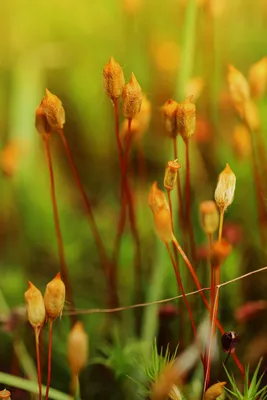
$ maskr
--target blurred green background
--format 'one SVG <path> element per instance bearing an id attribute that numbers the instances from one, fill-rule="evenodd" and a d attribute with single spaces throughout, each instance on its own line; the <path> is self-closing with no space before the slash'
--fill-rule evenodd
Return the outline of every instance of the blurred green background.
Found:
<path id="1" fill-rule="evenodd" d="M 13 309 L 24 304 L 24 295 L 28 279 L 42 290 L 60 269 L 50 197 L 49 178 L 43 143 L 34 126 L 34 113 L 47 88 L 62 100 L 66 114 L 65 132 L 82 182 L 91 202 L 95 218 L 108 254 L 112 253 L 120 207 L 120 173 L 114 129 L 113 108 L 103 88 L 102 70 L 111 55 L 122 65 L 127 82 L 133 71 L 152 106 L 151 123 L 142 140 L 147 173 L 143 181 L 139 176 L 136 147 L 132 150 L 129 175 L 135 195 L 137 219 L 142 251 L 142 301 L 149 301 L 177 295 L 177 290 L 170 262 L 163 246 L 155 236 L 151 214 L 147 204 L 147 196 L 151 183 L 156 180 L 162 189 L 165 165 L 172 157 L 172 145 L 164 130 L 160 107 L 170 97 L 182 102 L 188 91 L 188 81 L 194 77 L 200 77 L 204 87 L 196 101 L 198 122 L 196 135 L 192 138 L 191 151 L 193 217 L 196 240 L 199 246 L 205 244 L 205 237 L 199 225 L 198 206 L 200 201 L 212 199 L 218 175 L 227 161 L 237 176 L 236 198 L 226 215 L 225 233 L 234 243 L 234 250 L 222 269 L 222 282 L 264 265 L 266 260 L 265 249 L 260 245 L 253 180 L 251 173 L 250 157 L 239 157 L 232 143 L 232 132 L 239 120 L 230 104 L 226 81 L 227 66 L 230 62 L 246 76 L 250 66 L 266 55 L 267 19 L 266 1 L 234 0 L 208 1 L 164 0 L 82 0 L 47 0 L 42 2 L 12 0 L 0 4 L 0 152 L 13 142 L 15 150 L 11 154 L 12 173 L 7 176 L 3 161 L 0 179 L 0 309 L 3 321 L 0 333 L 0 370 L 19 376 L 27 376 L 13 346 L 22 340 L 34 360 L 34 338 L 30 327 L 20 319 L 9 330 L 4 322 Z M 55 171 L 56 191 L 65 251 L 77 309 L 106 308 L 106 288 L 95 244 L 59 137 L 55 134 L 51 142 L 52 155 Z M 134 326 L 134 314 L 132 310 L 121 313 L 121 321 L 106 325 L 106 314 L 93 314 L 81 317 L 90 339 L 90 362 L 103 354 L 102 347 L 114 335 L 119 337 L 118 352 L 114 351 L 112 367 L 124 393 L 113 398 L 135 398 L 135 385 L 124 377 L 132 371 L 130 344 L 137 341 Z M 238 325 L 234 317 L 234 310 L 246 301 L 266 299 L 266 273 L 223 288 L 221 293 L 220 316 L 227 328 L 240 331 L 243 336 L 239 352 L 242 362 L 255 364 L 267 350 L 264 340 L 255 357 L 251 357 L 251 348 L 258 348 L 257 341 L 267 333 L 260 319 L 252 326 L 247 323 Z M 178 333 L 181 319 L 159 313 L 159 307 L 144 308 L 139 342 L 151 347 L 155 336 L 164 347 L 170 341 L 173 349 L 179 341 Z M 69 372 L 66 354 L 66 343 L 69 330 L 68 316 L 55 323 L 52 386 L 68 393 Z M 133 265 L 134 250 L 130 230 L 127 223 L 120 252 L 118 292 L 121 305 L 134 304 Z M 266 95 L 259 103 L 262 131 L 267 133 Z M 201 284 L 208 285 L 209 273 L 206 263 L 201 261 L 197 271 Z M 204 315 L 204 310 L 197 296 L 192 303 L 199 322 Z M 26 392 L 14 391 L 13 399 L 28 399 Z M 182 180 L 184 161 L 183 146 L 180 142 L 180 157 Z M 45 355 L 47 331 L 42 346 Z M 182 241 L 183 233 L 178 230 L 177 237 Z"/>

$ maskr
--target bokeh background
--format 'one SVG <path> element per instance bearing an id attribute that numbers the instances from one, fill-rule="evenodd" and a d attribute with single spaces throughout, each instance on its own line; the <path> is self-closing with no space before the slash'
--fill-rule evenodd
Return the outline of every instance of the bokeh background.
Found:
<path id="1" fill-rule="evenodd" d="M 120 186 L 121 178 L 114 129 L 113 107 L 103 88 L 102 69 L 112 55 L 122 65 L 127 82 L 133 71 L 151 104 L 151 122 L 141 141 L 146 175 L 140 176 L 137 146 L 133 144 L 129 166 L 129 177 L 134 190 L 137 221 L 141 243 L 142 301 L 151 301 L 177 295 L 177 290 L 171 265 L 163 245 L 154 234 L 152 217 L 146 200 L 150 186 L 155 179 L 162 189 L 165 164 L 173 158 L 172 144 L 165 132 L 160 106 L 171 97 L 181 102 L 187 94 L 195 93 L 197 110 L 197 130 L 191 142 L 192 208 L 195 235 L 201 256 L 206 240 L 199 223 L 198 207 L 201 200 L 212 199 L 218 175 L 227 161 L 237 176 L 235 201 L 226 214 L 224 234 L 233 245 L 233 251 L 222 269 L 222 282 L 265 265 L 266 251 L 260 240 L 254 184 L 251 169 L 251 148 L 246 137 L 234 132 L 240 121 L 231 103 L 226 80 L 227 66 L 230 62 L 246 76 L 251 65 L 267 54 L 267 1 L 234 0 L 198 0 L 98 0 L 48 0 L 44 1 L 12 0 L 0 4 L 0 157 L 1 161 L 0 195 L 0 314 L 2 323 L 0 333 L 0 370 L 18 376 L 34 376 L 34 335 L 24 319 L 24 294 L 29 279 L 43 291 L 47 283 L 60 270 L 50 196 L 49 178 L 43 142 L 34 125 L 34 113 L 47 88 L 62 100 L 66 114 L 65 133 L 82 182 L 91 202 L 97 225 L 108 254 L 112 254 L 120 207 Z M 178 343 L 180 324 L 189 325 L 185 314 L 182 321 L 176 314 L 176 302 L 143 308 L 139 336 L 135 333 L 134 314 L 132 310 L 121 313 L 121 319 L 112 316 L 108 323 L 106 314 L 91 314 L 80 317 L 90 338 L 90 358 L 85 381 L 91 382 L 91 388 L 84 398 L 136 398 L 136 385 L 125 376 L 135 375 L 137 368 L 133 361 L 139 345 L 151 346 L 156 336 L 160 347 L 169 344 L 173 350 Z M 56 133 L 50 143 L 54 165 L 57 198 L 65 251 L 77 309 L 107 308 L 106 287 L 96 248 L 60 138 Z M 237 351 L 242 361 L 254 366 L 267 351 L 266 330 L 266 310 L 254 317 L 253 322 L 237 320 L 234 312 L 247 301 L 266 300 L 266 274 L 262 273 L 222 289 L 220 303 L 220 317 L 226 327 L 238 331 L 242 339 Z M 65 315 L 55 325 L 52 386 L 66 393 L 69 389 L 69 369 L 66 352 L 70 320 Z M 134 249 L 130 229 L 127 223 L 119 257 L 118 290 L 120 305 L 129 305 L 134 303 L 133 267 Z M 208 285 L 209 272 L 206 260 L 198 261 L 197 272 L 202 285 Z M 267 128 L 266 95 L 258 103 L 264 140 Z M 195 296 L 192 302 L 199 323 L 205 313 L 199 298 Z M 28 399 L 29 393 L 14 389 L 12 399 Z M 184 149 L 181 141 L 179 158 L 183 180 Z M 191 333 L 187 326 L 185 344 L 191 343 Z M 47 331 L 41 342 L 46 355 Z M 177 238 L 183 241 L 183 232 L 176 230 Z M 110 384 L 112 388 L 104 395 L 101 391 Z M 200 378 L 194 377 L 187 382 L 197 381 L 200 387 Z M 188 290 L 194 287 L 187 280 Z M 103 372 L 101 365 L 108 365 Z M 220 361 L 224 357 L 220 349 Z"/>

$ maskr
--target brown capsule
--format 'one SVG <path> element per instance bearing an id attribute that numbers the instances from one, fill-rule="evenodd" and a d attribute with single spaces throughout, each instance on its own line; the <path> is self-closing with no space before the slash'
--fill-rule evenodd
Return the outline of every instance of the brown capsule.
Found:
<path id="1" fill-rule="evenodd" d="M 219 267 L 225 260 L 230 254 L 232 250 L 232 247 L 228 241 L 224 239 L 219 240 L 221 241 L 216 241 L 213 245 L 210 254 L 210 262 L 212 267 L 215 268 Z"/>
<path id="2" fill-rule="evenodd" d="M 202 77 L 193 77 L 187 82 L 185 90 L 186 96 L 187 97 L 189 97 L 193 95 L 195 100 L 197 100 L 200 96 L 202 93 L 204 86 L 204 81 Z"/>
<path id="3" fill-rule="evenodd" d="M 260 128 L 260 122 L 259 111 L 257 105 L 251 100 L 247 100 L 243 105 L 241 113 L 244 120 L 250 131 L 258 131 Z"/>
<path id="4" fill-rule="evenodd" d="M 178 103 L 174 100 L 170 99 L 162 105 L 162 112 L 164 120 L 165 128 L 168 133 L 171 137 L 176 137 L 177 135 L 177 125 L 176 116 L 178 107 Z"/>
<path id="5" fill-rule="evenodd" d="M 29 281 L 28 284 L 28 290 L 25 292 L 24 297 L 26 302 L 26 306 L 27 316 L 29 321 L 33 328 L 41 328 L 43 325 L 45 321 L 46 315 L 43 296 L 42 295 L 40 291 Z"/>
<path id="6" fill-rule="evenodd" d="M 175 161 L 168 161 L 165 171 L 164 182 L 164 186 L 168 191 L 173 190 L 176 184 L 178 172 L 179 168 L 181 167 L 177 160 L 173 160 Z"/>
<path id="7" fill-rule="evenodd" d="M 46 312 L 47 319 L 55 320 L 58 316 L 61 316 L 65 301 L 65 285 L 61 278 L 61 276 L 59 272 L 54 279 L 47 284 L 45 293 L 44 297 L 44 301 Z"/>
<path id="8" fill-rule="evenodd" d="M 224 212 L 233 201 L 234 197 L 235 188 L 236 182 L 236 177 L 235 175 L 228 164 L 227 163 L 225 169 L 221 172 L 218 178 L 218 181 L 217 186 L 215 192 L 215 200 L 218 207 L 221 212 Z"/>
<path id="9" fill-rule="evenodd" d="M 116 62 L 113 57 L 111 57 L 108 63 L 104 66 L 103 73 L 104 87 L 108 96 L 113 100 L 118 98 L 121 96 L 125 83 L 125 81 L 123 71 L 119 63 Z"/>
<path id="10" fill-rule="evenodd" d="M 136 118 L 139 123 L 140 128 L 139 133 L 142 134 L 146 131 L 147 131 L 150 123 L 151 117 L 151 103 L 148 99 L 146 95 L 143 95 L 141 107 L 140 111 L 137 115 Z M 139 137 L 140 140 L 140 135 L 138 135 Z"/>
<path id="11" fill-rule="evenodd" d="M 177 69 L 179 68 L 181 57 L 181 50 L 175 41 L 169 40 L 164 40 L 162 41 L 153 41 L 151 44 L 151 51 L 153 59 L 155 66 L 159 71 L 161 77 L 165 73 L 169 77 L 177 73 Z"/>
<path id="12" fill-rule="evenodd" d="M 199 206 L 200 212 L 201 226 L 206 234 L 211 234 L 215 233 L 218 228 L 219 224 L 219 216 L 218 209 L 215 202 L 213 201 L 204 201 L 200 203 L 200 208 Z"/>
<path id="13" fill-rule="evenodd" d="M 224 388 L 224 386 L 228 383 L 226 382 L 219 382 L 208 388 L 209 389 L 205 392 L 204 396 L 204 400 L 215 400 L 220 396 L 222 395 Z"/>
<path id="14" fill-rule="evenodd" d="M 151 187 L 148 198 L 148 204 L 154 215 L 159 209 L 168 207 L 168 205 L 166 197 L 164 192 L 157 188 L 157 182 L 154 182 Z"/>
<path id="15" fill-rule="evenodd" d="M 243 124 L 239 124 L 235 126 L 235 127 L 232 134 L 232 141 L 235 153 L 238 158 L 242 159 L 246 159 L 250 157 L 251 153 L 251 138 L 250 133 L 247 127 Z"/>
<path id="16" fill-rule="evenodd" d="M 266 90 L 267 82 L 267 57 L 264 57 L 259 61 L 252 65 L 249 71 L 249 81 L 251 93 L 254 98 L 259 99 L 263 96 Z"/>
<path id="17" fill-rule="evenodd" d="M 46 94 L 37 108 L 35 114 L 35 124 L 36 128 L 40 134 L 45 134 L 53 132 L 63 128 L 65 121 L 65 112 L 62 103 L 58 97 L 50 92 L 47 88 L 46 90 Z"/>
<path id="18" fill-rule="evenodd" d="M 10 391 L 9 391 L 5 389 L 1 391 L 0 392 L 0 399 L 11 400 L 11 396 L 10 398 L 11 394 Z"/>
<path id="19" fill-rule="evenodd" d="M 123 113 L 126 119 L 132 119 L 136 117 L 136 115 L 140 112 L 142 101 L 142 90 L 134 74 L 132 72 L 131 78 L 128 84 L 125 85 L 123 91 L 122 95 L 123 99 Z"/>
<path id="20" fill-rule="evenodd" d="M 159 239 L 165 243 L 168 243 L 172 241 L 173 237 L 172 224 L 171 220 L 171 216 L 168 206 L 160 208 L 158 211 L 157 210 L 154 214 L 154 222 L 155 230 Z"/>
<path id="21" fill-rule="evenodd" d="M 87 362 L 88 358 L 88 336 L 84 330 L 82 322 L 78 321 L 72 328 L 69 334 L 68 341 L 68 358 L 71 371 L 75 375 L 79 375 L 80 371 L 84 368 Z"/>
<path id="22" fill-rule="evenodd" d="M 250 90 L 249 85 L 246 79 L 243 74 L 232 65 L 228 65 L 228 72 L 227 79 L 230 92 L 232 100 L 233 101 L 235 105 L 240 104 L 242 104 L 250 98 Z"/>
<path id="23" fill-rule="evenodd" d="M 178 103 L 177 116 L 176 115 L 177 123 L 177 129 L 183 138 L 185 140 L 189 139 L 195 132 L 196 122 L 196 107 L 194 103 L 192 101 L 192 96 L 186 98 L 183 103 L 179 104 Z"/>
<path id="24" fill-rule="evenodd" d="M 140 10 L 142 6 L 142 0 L 123 0 L 123 8 L 126 13 L 132 16 L 136 15 Z"/>
<path id="25" fill-rule="evenodd" d="M 4 174 L 8 177 L 11 177 L 16 173 L 20 157 L 23 152 L 24 148 L 23 150 L 21 143 L 19 143 L 14 141 L 9 143 L 5 146 L 0 154 L 0 168 Z"/>

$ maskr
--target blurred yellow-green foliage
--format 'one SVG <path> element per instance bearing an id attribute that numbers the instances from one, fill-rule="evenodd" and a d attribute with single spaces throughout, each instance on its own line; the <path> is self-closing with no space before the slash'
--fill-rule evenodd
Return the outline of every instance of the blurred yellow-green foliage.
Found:
<path id="1" fill-rule="evenodd" d="M 141 240 L 142 300 L 149 301 L 177 295 L 172 269 L 163 245 L 155 237 L 152 218 L 147 203 L 147 196 L 151 183 L 157 179 L 161 188 L 166 162 L 173 157 L 171 141 L 165 134 L 160 107 L 170 97 L 182 101 L 194 86 L 187 87 L 194 76 L 203 88 L 197 100 L 197 132 L 191 144 L 192 195 L 193 201 L 192 216 L 198 247 L 206 242 L 199 225 L 198 206 L 200 201 L 213 198 L 218 173 L 229 163 L 237 176 L 236 198 L 226 215 L 226 227 L 235 248 L 222 271 L 222 280 L 226 281 L 248 271 L 263 266 L 266 260 L 265 249 L 261 248 L 250 156 L 239 157 L 232 146 L 233 130 L 240 121 L 230 101 L 226 82 L 227 64 L 232 64 L 246 76 L 251 65 L 266 55 L 267 19 L 267 4 L 265 0 L 163 0 L 44 0 L 9 0 L 0 3 L 0 152 L 13 142 L 14 148 L 11 152 L 11 177 L 3 172 L 0 178 L 0 310 L 6 318 L 10 309 L 23 305 L 23 295 L 29 279 L 42 290 L 60 269 L 50 196 L 49 178 L 42 139 L 34 127 L 34 113 L 47 88 L 62 100 L 66 114 L 65 132 L 82 182 L 91 202 L 98 228 L 109 255 L 112 253 L 120 207 L 120 172 L 115 137 L 112 105 L 103 88 L 102 69 L 112 55 L 121 64 L 127 81 L 133 71 L 152 105 L 151 126 L 142 139 L 146 165 L 145 182 L 139 174 L 136 148 L 132 150 L 129 172 L 134 191 L 138 227 Z M 58 205 L 64 245 L 77 309 L 107 307 L 106 287 L 94 241 L 59 137 L 55 134 L 51 141 Z M 250 353 L 266 330 L 257 319 L 253 329 L 234 320 L 234 310 L 246 301 L 266 299 L 266 285 L 262 274 L 241 283 L 225 287 L 221 295 L 220 316 L 229 329 L 239 330 L 244 337 L 239 354 L 243 362 L 258 362 Z M 0 370 L 17 375 L 27 375 L 16 355 L 14 344 L 22 339 L 34 360 L 34 336 L 26 323 L 21 322 L 7 333 L 5 328 L 0 331 Z M 177 326 L 182 322 L 158 318 L 158 307 L 148 307 L 144 310 L 140 337 L 150 346 L 157 334 L 165 347 L 168 341 L 174 348 L 179 341 Z M 66 344 L 69 327 L 67 315 L 55 324 L 52 386 L 67 393 L 69 372 L 66 356 Z M 118 292 L 121 306 L 134 303 L 133 276 L 134 249 L 128 223 L 120 250 Z M 93 314 L 82 317 L 90 340 L 90 358 L 94 360 L 107 339 L 113 337 L 114 324 L 107 325 L 105 314 Z M 136 339 L 132 311 L 126 311 L 117 326 L 122 348 Z M 122 350 L 115 355 L 115 371 L 120 378 L 128 373 L 128 354 Z M 264 136 L 267 129 L 266 94 L 258 103 Z M 197 271 L 201 284 L 208 286 L 208 266 L 202 260 Z M 196 297 L 192 304 L 200 322 L 205 310 Z M 180 161 L 183 181 L 184 161 L 183 146 L 180 142 Z M 26 392 L 13 393 L 12 400 L 28 398 Z M 267 354 L 264 339 L 256 355 Z M 44 355 L 47 342 L 46 331 L 42 343 Z M 183 232 L 177 230 L 177 238 L 183 241 Z M 188 290 L 194 288 L 187 280 Z"/>

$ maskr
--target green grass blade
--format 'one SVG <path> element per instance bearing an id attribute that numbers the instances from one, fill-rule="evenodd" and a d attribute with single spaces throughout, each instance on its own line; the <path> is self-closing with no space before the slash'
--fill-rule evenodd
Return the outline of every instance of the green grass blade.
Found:
<path id="1" fill-rule="evenodd" d="M 0 373 L 0 383 L 1 383 L 8 386 L 9 387 L 14 387 L 36 394 L 38 394 L 38 387 L 37 383 L 15 376 L 1 372 Z M 54 389 L 50 388 L 49 393 L 49 398 L 53 400 L 71 400 L 71 396 L 70 396 L 59 391 Z M 45 397 L 46 387 L 46 386 L 42 385 L 42 392 Z"/>

